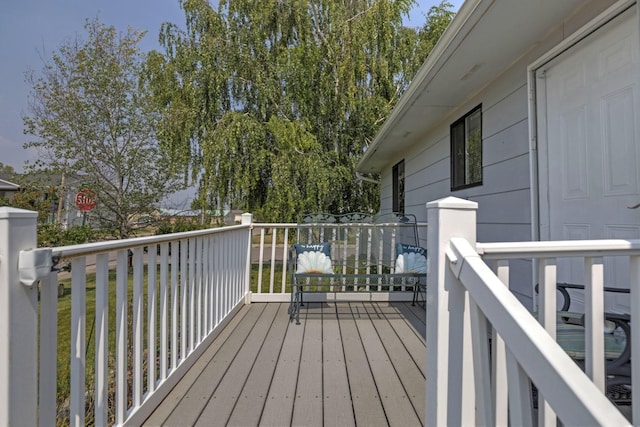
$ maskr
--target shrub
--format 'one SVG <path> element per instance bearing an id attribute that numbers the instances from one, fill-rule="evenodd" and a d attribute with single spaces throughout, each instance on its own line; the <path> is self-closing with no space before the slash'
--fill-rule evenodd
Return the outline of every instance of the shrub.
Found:
<path id="1" fill-rule="evenodd" d="M 65 230 L 58 224 L 45 223 L 43 224 L 38 224 L 38 247 L 54 247 L 85 243 L 97 240 L 96 239 L 96 233 L 90 226 L 75 226 Z"/>

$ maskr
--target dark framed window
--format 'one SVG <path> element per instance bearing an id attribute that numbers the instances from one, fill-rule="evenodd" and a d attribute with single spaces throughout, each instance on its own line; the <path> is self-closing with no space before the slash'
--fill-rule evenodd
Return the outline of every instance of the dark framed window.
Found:
<path id="1" fill-rule="evenodd" d="M 392 205 L 393 212 L 404 213 L 405 205 L 405 183 L 404 164 L 404 160 L 402 160 L 393 167 L 392 175 L 393 199 Z"/>
<path id="2" fill-rule="evenodd" d="M 450 129 L 451 143 L 451 191 L 476 186 L 482 184 L 482 107 L 480 104 L 464 116 L 452 124 Z"/>

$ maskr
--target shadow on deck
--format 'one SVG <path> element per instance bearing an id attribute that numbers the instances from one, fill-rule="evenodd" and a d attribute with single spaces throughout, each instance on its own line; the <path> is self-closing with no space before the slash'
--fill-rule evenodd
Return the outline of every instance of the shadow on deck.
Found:
<path id="1" fill-rule="evenodd" d="M 390 425 L 415 426 L 424 425 L 425 386 L 425 313 L 422 308 L 406 303 L 307 303 L 301 313 L 301 326 L 289 322 L 286 303 L 256 303 L 244 306 L 190 370 L 143 425 L 174 426 L 201 425 L 205 426 L 303 425 L 307 426 Z"/>

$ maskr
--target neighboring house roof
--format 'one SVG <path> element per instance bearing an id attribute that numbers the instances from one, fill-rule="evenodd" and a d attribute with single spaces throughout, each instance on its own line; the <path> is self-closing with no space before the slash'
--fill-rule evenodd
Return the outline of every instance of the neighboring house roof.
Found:
<path id="1" fill-rule="evenodd" d="M 159 211 L 161 215 L 168 216 L 197 217 L 201 215 L 201 210 L 185 210 L 169 208 L 160 208 Z M 217 216 L 227 216 L 230 212 L 229 210 L 225 210 L 221 211 L 217 210 L 209 212 L 210 215 Z"/>
<path id="2" fill-rule="evenodd" d="M 19 185 L 6 180 L 0 179 L 0 191 L 17 191 L 21 188 L 20 187 Z"/>
<path id="3" fill-rule="evenodd" d="M 62 181 L 62 176 L 60 173 L 38 172 L 32 172 L 34 173 L 22 174 L 17 173 L 11 174 L 4 174 L 0 173 L 0 180 L 19 179 L 23 186 L 27 185 L 34 184 L 41 186 L 59 186 Z M 85 178 L 79 175 L 67 173 L 65 174 L 64 183 L 65 187 L 74 191 L 82 183 Z"/>
<path id="4" fill-rule="evenodd" d="M 192 217 L 196 217 L 200 216 L 200 211 L 188 210 L 175 209 L 169 208 L 160 208 L 159 211 L 161 215 L 166 216 L 171 216 Z"/>
<path id="5" fill-rule="evenodd" d="M 537 41 L 542 39 L 553 29 L 559 26 L 583 4 L 583 0 L 467 0 L 461 7 L 449 26 L 396 105 L 358 164 L 357 171 L 361 173 L 376 173 L 387 167 L 394 154 L 404 151 L 449 115 L 458 106 L 470 99 L 525 53 L 536 48 Z M 448 117 L 452 123 L 458 117 Z M 612 4 L 616 1 L 606 0 Z"/>

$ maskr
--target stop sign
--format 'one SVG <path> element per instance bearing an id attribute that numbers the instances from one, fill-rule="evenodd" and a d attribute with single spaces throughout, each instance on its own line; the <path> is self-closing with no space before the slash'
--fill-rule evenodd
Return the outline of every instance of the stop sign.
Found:
<path id="1" fill-rule="evenodd" d="M 88 189 L 82 189 L 75 195 L 75 203 L 79 210 L 83 212 L 87 212 L 91 210 L 96 206 L 96 202 L 95 195 L 93 191 Z"/>

